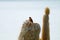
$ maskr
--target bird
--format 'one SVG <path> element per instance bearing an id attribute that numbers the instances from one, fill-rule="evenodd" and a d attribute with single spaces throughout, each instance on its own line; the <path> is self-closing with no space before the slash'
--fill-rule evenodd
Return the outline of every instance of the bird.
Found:
<path id="1" fill-rule="evenodd" d="M 29 21 L 33 23 L 33 19 L 30 17 L 29 16 Z"/>

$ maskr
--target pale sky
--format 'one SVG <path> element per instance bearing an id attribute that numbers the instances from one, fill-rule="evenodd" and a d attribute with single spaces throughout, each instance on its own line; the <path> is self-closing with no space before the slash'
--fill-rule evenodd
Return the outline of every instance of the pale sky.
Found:
<path id="1" fill-rule="evenodd" d="M 1 1 L 60 1 L 60 0 L 0 0 Z"/>
<path id="2" fill-rule="evenodd" d="M 20 33 L 23 22 L 27 19 L 28 19 L 29 15 L 30 16 L 33 18 L 34 22 L 36 22 L 40 24 L 40 25 L 42 29 L 42 20 L 44 13 L 44 9 L 47 7 L 51 8 L 50 9 L 50 14 L 49 18 L 51 19 L 49 19 L 50 25 L 50 40 L 60 40 L 60 30 L 59 32 L 60 28 L 59 25 L 60 27 L 60 1 L 0 1 L 0 40 L 17 40 L 18 38 L 19 33 Z M 41 34 L 40 33 L 40 35 L 41 35 Z"/>

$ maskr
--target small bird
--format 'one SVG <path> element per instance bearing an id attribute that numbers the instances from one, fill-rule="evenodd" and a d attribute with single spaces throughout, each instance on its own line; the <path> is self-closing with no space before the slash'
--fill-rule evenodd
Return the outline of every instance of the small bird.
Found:
<path id="1" fill-rule="evenodd" d="M 29 21 L 33 23 L 33 21 L 31 17 L 29 17 Z"/>

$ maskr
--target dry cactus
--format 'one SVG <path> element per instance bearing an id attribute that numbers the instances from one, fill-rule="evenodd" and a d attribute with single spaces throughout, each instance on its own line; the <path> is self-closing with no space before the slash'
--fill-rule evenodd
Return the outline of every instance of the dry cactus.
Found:
<path id="1" fill-rule="evenodd" d="M 50 40 L 50 36 L 49 29 L 49 15 L 50 11 L 48 7 L 45 9 L 45 15 L 43 17 L 43 21 L 42 32 L 42 39 L 40 40 Z"/>
<path id="2" fill-rule="evenodd" d="M 40 29 L 40 25 L 38 23 L 34 23 L 31 17 L 29 17 L 29 20 L 26 20 L 23 25 L 22 28 L 21 32 L 19 36 L 18 40 L 39 40 Z"/>

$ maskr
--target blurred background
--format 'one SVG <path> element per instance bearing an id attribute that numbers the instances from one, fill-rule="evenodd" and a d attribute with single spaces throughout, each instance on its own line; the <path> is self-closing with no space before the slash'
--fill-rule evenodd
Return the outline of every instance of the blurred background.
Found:
<path id="1" fill-rule="evenodd" d="M 49 16 L 50 20 L 49 18 L 50 26 L 50 40 L 60 40 L 60 30 L 59 32 L 60 28 L 59 25 L 60 27 L 60 1 L 58 0 L 52 0 L 54 1 L 50 0 L 0 0 L 0 40 L 18 40 L 18 37 L 20 33 L 23 22 L 27 19 L 29 19 L 27 18 L 31 16 L 34 21 L 35 22 L 39 23 L 41 27 L 42 30 L 42 21 L 44 13 L 44 9 L 47 7 L 51 8 L 50 9 L 50 15 Z M 40 33 L 40 37 L 41 39 L 41 35 Z M 41 30 L 41 32 L 42 32 L 42 31 Z"/>

